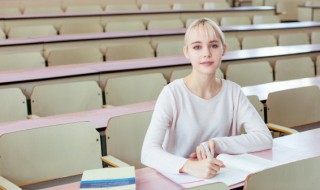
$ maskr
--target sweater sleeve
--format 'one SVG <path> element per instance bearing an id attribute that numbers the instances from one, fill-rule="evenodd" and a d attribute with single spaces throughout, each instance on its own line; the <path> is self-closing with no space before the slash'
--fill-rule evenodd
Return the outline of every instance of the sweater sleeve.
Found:
<path id="1" fill-rule="evenodd" d="M 256 110 L 245 95 L 242 93 L 240 86 L 233 94 L 233 119 L 231 128 L 228 137 L 217 137 L 212 139 L 215 141 L 215 149 L 216 153 L 221 154 L 219 153 L 239 154 L 249 152 L 259 151 L 269 149 L 272 147 L 272 138 L 271 134 L 266 125 Z M 245 134 L 240 134 L 240 130 L 241 128 L 245 129 Z"/>
<path id="2" fill-rule="evenodd" d="M 175 114 L 175 103 L 174 98 L 168 86 L 166 86 L 160 94 L 156 103 L 152 118 L 147 132 L 144 141 L 142 148 L 141 157 L 141 162 L 145 165 L 151 167 L 160 171 L 171 173 L 179 173 L 180 168 L 184 165 L 187 159 L 170 153 L 166 151 L 163 147 L 164 140 L 169 128 L 173 126 L 173 114 Z"/>

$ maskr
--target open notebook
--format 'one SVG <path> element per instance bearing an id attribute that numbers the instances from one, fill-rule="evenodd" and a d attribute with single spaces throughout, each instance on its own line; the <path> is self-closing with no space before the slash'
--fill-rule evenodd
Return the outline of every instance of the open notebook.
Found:
<path id="1" fill-rule="evenodd" d="M 135 190 L 136 188 L 135 168 L 132 166 L 128 167 L 108 168 L 107 168 L 88 170 L 84 171 L 82 177 L 80 184 L 80 190 L 102 190 L 106 189 L 119 190 Z"/>
<path id="2" fill-rule="evenodd" d="M 277 165 L 276 163 L 266 159 L 252 155 L 248 154 L 232 155 L 225 154 L 221 154 L 216 158 L 224 162 L 225 168 L 221 168 L 218 174 L 214 177 L 210 179 L 204 179 L 195 177 L 188 174 L 177 174 L 161 173 L 165 176 L 176 183 L 186 188 L 188 188 L 216 182 L 222 182 L 230 186 L 244 181 L 249 174 L 269 168 L 273 167 Z"/>

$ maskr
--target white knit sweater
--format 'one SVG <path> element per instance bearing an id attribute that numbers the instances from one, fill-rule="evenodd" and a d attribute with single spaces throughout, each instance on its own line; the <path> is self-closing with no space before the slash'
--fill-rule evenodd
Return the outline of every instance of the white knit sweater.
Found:
<path id="1" fill-rule="evenodd" d="M 222 80 L 222 86 L 220 92 L 215 96 L 208 100 L 200 98 L 191 92 L 186 86 L 183 79 L 178 79 L 167 85 L 162 91 L 158 98 L 149 128 L 145 137 L 141 157 L 143 164 L 164 172 L 175 173 L 179 173 L 179 169 L 185 164 L 189 155 L 196 150 L 196 147 L 202 142 L 212 139 L 215 141 L 215 153 L 221 153 L 237 154 L 268 149 L 272 148 L 272 137 L 264 122 L 243 93 L 240 86 L 228 80 Z M 246 134 L 239 134 L 242 127 L 246 130 Z"/>

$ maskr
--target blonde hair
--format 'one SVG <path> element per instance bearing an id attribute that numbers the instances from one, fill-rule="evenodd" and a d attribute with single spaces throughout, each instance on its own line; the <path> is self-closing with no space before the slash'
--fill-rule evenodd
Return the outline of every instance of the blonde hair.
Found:
<path id="1" fill-rule="evenodd" d="M 223 33 L 219 27 L 215 22 L 208 18 L 203 18 L 193 21 L 191 24 L 188 28 L 185 34 L 185 43 L 187 46 L 188 41 L 190 38 L 190 36 L 194 30 L 197 30 L 201 33 L 209 37 L 213 38 L 218 39 L 221 41 L 222 45 L 225 45 L 225 38 Z"/>

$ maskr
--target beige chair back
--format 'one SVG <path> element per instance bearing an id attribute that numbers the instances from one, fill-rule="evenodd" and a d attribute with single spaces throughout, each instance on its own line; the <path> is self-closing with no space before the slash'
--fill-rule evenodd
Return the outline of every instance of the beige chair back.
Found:
<path id="1" fill-rule="evenodd" d="M 99 33 L 103 32 L 103 30 L 102 26 L 98 23 L 88 23 L 82 22 L 84 23 L 68 23 L 62 24 L 60 29 L 59 32 L 61 34 L 76 34 L 93 33 Z"/>
<path id="2" fill-rule="evenodd" d="M 85 5 L 87 6 L 81 5 L 83 6 L 68 6 L 66 10 L 66 13 L 99 13 L 103 12 L 103 10 L 101 6 L 99 5 Z"/>
<path id="3" fill-rule="evenodd" d="M 261 62 L 256 62 L 233 64 L 229 64 L 226 71 L 226 79 L 233 81 L 237 83 L 241 86 L 248 86 L 266 83 L 273 82 L 273 71 L 271 66 L 269 62 L 263 61 Z"/>
<path id="4" fill-rule="evenodd" d="M 254 15 L 253 18 L 253 23 L 254 25 L 259 24 L 267 24 L 280 23 L 281 21 L 279 17 L 275 15 Z"/>
<path id="5" fill-rule="evenodd" d="M 221 18 L 220 25 L 224 27 L 225 26 L 230 26 L 247 25 L 251 25 L 251 19 L 247 16 L 231 16 L 233 17 L 229 16 L 230 17 L 225 16 Z"/>
<path id="6" fill-rule="evenodd" d="M 99 48 L 93 47 L 78 47 L 80 48 L 61 49 L 51 50 L 48 55 L 48 66 L 53 66 L 62 65 L 73 64 L 88 63 L 103 62 L 103 56 Z"/>
<path id="7" fill-rule="evenodd" d="M 278 166 L 255 173 L 248 176 L 245 182 L 245 188 L 243 189 L 250 190 L 257 190 L 255 189 L 264 190 L 276 189 L 281 190 L 290 190 L 313 189 L 317 189 L 320 185 L 320 181 L 318 177 L 320 175 L 320 171 L 318 167 L 320 163 L 320 157 L 310 158 L 301 160 L 294 162 Z"/>
<path id="8" fill-rule="evenodd" d="M 229 187 L 225 184 L 221 182 L 216 182 L 218 183 L 214 183 L 200 186 L 189 188 L 185 189 L 188 190 L 229 190 Z"/>
<path id="9" fill-rule="evenodd" d="M 21 10 L 20 12 L 19 8 L 14 7 L 10 7 L 4 8 L 0 7 L 0 16 L 17 16 L 22 15 Z"/>
<path id="10" fill-rule="evenodd" d="M 9 31 L 8 36 L 9 39 L 18 38 L 36 38 L 53 36 L 57 35 L 57 32 L 53 25 L 41 25 L 37 26 L 19 26 L 11 27 Z"/>
<path id="11" fill-rule="evenodd" d="M 227 47 L 227 51 L 236 51 L 241 49 L 240 44 L 240 43 L 237 37 L 227 37 L 226 36 L 225 41 Z"/>
<path id="12" fill-rule="evenodd" d="M 21 89 L 17 88 L 10 88 L 6 89 L 0 89 L 0 103 L 1 107 L 0 112 L 0 122 L 4 122 L 11 121 L 27 119 L 28 112 L 27 109 L 27 103 L 25 95 L 22 93 Z"/>
<path id="13" fill-rule="evenodd" d="M 2 29 L 0 27 L 0 40 L 2 40 L 6 39 L 6 35 Z"/>
<path id="14" fill-rule="evenodd" d="M 8 133 L 0 136 L 0 153 L 1 157 L 0 162 L 0 175 L 11 181 L 13 183 L 19 186 L 30 184 L 43 181 L 82 174 L 83 170 L 102 168 L 100 139 L 99 134 L 91 123 L 87 122 L 81 122 L 77 123 L 72 123 L 49 126 L 45 126 L 40 128 L 36 128 Z"/>
<path id="15" fill-rule="evenodd" d="M 127 3 L 123 4 L 110 4 L 106 6 L 106 11 L 108 12 L 123 11 L 138 11 L 139 9 L 138 5 L 134 3 Z"/>
<path id="16" fill-rule="evenodd" d="M 150 30 L 158 30 L 179 29 L 184 28 L 184 26 L 183 22 L 179 19 L 171 19 L 169 20 L 150 20 L 147 26 L 147 29 Z"/>
<path id="17" fill-rule="evenodd" d="M 145 74 L 129 76 L 120 77 L 112 78 L 108 79 L 106 84 L 105 91 L 105 96 L 107 105 L 117 106 L 147 101 L 156 100 L 162 89 L 167 83 L 166 79 L 164 77 L 161 73 L 153 73 L 149 74 Z"/>
<path id="18" fill-rule="evenodd" d="M 142 31 L 146 30 L 146 28 L 145 24 L 141 21 L 124 21 L 120 22 L 108 22 L 105 28 L 105 31 L 108 32 L 129 32 L 138 31 Z"/>
<path id="19" fill-rule="evenodd" d="M 144 112 L 129 114 L 111 118 L 108 123 L 107 128 L 105 132 L 106 133 L 106 137 L 107 155 L 113 156 L 130 165 L 135 166 L 136 169 L 144 167 L 141 163 L 141 150 L 145 135 L 151 120 L 152 115 L 153 111 Z"/>
<path id="20" fill-rule="evenodd" d="M 309 87 L 304 87 L 285 90 L 269 93 L 267 100 L 267 109 L 268 123 L 272 123 L 280 125 L 287 127 L 293 127 L 320 121 L 320 90 L 318 86 L 307 86 Z"/>
<path id="21" fill-rule="evenodd" d="M 120 45 L 107 47 L 106 56 L 106 60 L 109 61 L 118 60 L 137 59 L 146 58 L 150 58 L 155 56 L 154 50 L 149 43 L 135 43 L 137 44 Z"/>
<path id="22" fill-rule="evenodd" d="M 205 2 L 204 5 L 204 10 L 208 10 L 221 9 L 226 9 L 230 8 L 230 6 L 226 1 L 223 1 L 219 2 Z"/>
<path id="23" fill-rule="evenodd" d="M 167 11 L 171 10 L 171 7 L 169 3 L 145 3 L 141 5 L 141 10 L 144 11 Z"/>
<path id="24" fill-rule="evenodd" d="M 251 49 L 267 47 L 272 47 L 277 46 L 277 41 L 275 36 L 273 35 L 259 35 L 257 36 L 244 36 L 242 42 L 242 49 Z"/>
<path id="25" fill-rule="evenodd" d="M 313 31 L 311 34 L 311 43 L 314 44 L 320 44 L 320 31 Z"/>
<path id="26" fill-rule="evenodd" d="M 248 99 L 257 111 L 262 119 L 264 120 L 265 119 L 264 114 L 264 107 L 263 103 L 259 100 L 258 96 L 254 95 L 249 95 L 251 96 L 247 96 Z"/>
<path id="27" fill-rule="evenodd" d="M 16 70 L 25 69 L 43 68 L 46 67 L 45 60 L 41 54 L 40 52 L 25 52 L 27 53 L 22 52 L 20 53 L 4 54 L 0 54 L 0 71 Z"/>
<path id="28" fill-rule="evenodd" d="M 31 106 L 32 114 L 40 116 L 46 116 L 76 112 L 77 112 L 102 108 L 103 100 L 102 96 L 102 92 L 96 81 L 84 81 L 80 82 L 63 83 L 53 84 L 49 84 L 45 85 L 35 86 L 31 95 Z"/>
<path id="29" fill-rule="evenodd" d="M 278 42 L 279 40 L 279 46 L 284 46 L 297 45 L 306 44 L 310 44 L 310 42 L 309 37 L 307 33 L 287 33 L 285 34 L 280 34 L 279 37 Z"/>
<path id="30" fill-rule="evenodd" d="M 201 3 L 192 2 L 188 2 L 184 3 L 180 2 L 182 3 L 174 3 L 173 6 L 173 10 L 202 10 L 202 6 Z"/>
<path id="31" fill-rule="evenodd" d="M 157 57 L 166 56 L 176 56 L 180 55 L 180 56 L 184 55 L 183 50 L 183 48 L 185 44 L 184 40 L 179 40 L 181 41 L 160 41 L 157 46 L 156 51 L 156 55 Z"/>
<path id="32" fill-rule="evenodd" d="M 63 9 L 62 11 L 61 7 L 55 6 L 51 6 L 53 7 L 26 7 L 24 10 L 24 15 L 33 14 L 61 14 L 63 13 Z"/>
<path id="33" fill-rule="evenodd" d="M 314 77 L 315 75 L 315 65 L 310 57 L 298 57 L 300 58 L 285 59 L 281 60 L 277 60 L 275 63 L 274 69 L 275 73 L 275 80 L 278 81 L 295 79 L 309 77 Z"/>
<path id="34" fill-rule="evenodd" d="M 316 71 L 317 76 L 320 75 L 320 54 L 319 56 L 317 56 L 316 63 L 317 73 Z"/>

